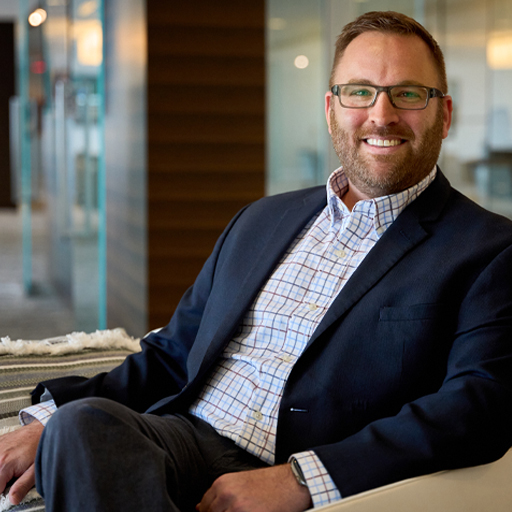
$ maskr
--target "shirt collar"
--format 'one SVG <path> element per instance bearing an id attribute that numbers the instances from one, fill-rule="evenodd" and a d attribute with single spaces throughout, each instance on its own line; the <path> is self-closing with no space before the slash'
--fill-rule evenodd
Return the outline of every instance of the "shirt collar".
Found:
<path id="1" fill-rule="evenodd" d="M 425 178 L 415 185 L 398 193 L 366 200 L 358 201 L 351 212 L 341 199 L 347 190 L 348 186 L 348 179 L 343 171 L 342 167 L 335 170 L 328 178 L 327 186 L 328 214 L 330 218 L 331 229 L 336 229 L 335 224 L 348 218 L 353 215 L 363 215 L 371 219 L 374 228 L 379 238 L 396 219 L 401 212 L 425 190 L 433 181 L 437 173 L 437 165 Z"/>

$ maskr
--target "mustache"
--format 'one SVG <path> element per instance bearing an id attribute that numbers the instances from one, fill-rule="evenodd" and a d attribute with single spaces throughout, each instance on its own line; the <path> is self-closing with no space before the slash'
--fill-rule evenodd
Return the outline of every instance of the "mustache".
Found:
<path id="1" fill-rule="evenodd" d="M 415 138 L 414 132 L 410 129 L 403 127 L 376 127 L 370 130 L 367 129 L 363 130 L 356 130 L 355 135 L 356 139 L 366 139 L 374 137 L 394 137 L 402 139 L 410 140 L 414 140 Z"/>

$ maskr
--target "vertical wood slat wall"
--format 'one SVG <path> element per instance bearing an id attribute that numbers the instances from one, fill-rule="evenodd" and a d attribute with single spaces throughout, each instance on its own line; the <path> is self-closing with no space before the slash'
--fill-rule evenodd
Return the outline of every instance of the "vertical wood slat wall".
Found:
<path id="1" fill-rule="evenodd" d="M 147 187 L 147 203 L 148 329 L 166 325 L 184 291 L 191 285 L 221 232 L 234 214 L 244 205 L 264 195 L 264 111 L 265 107 L 264 0 L 251 1 L 239 0 L 173 2 L 147 0 L 148 61 L 147 84 L 148 164 Z"/>

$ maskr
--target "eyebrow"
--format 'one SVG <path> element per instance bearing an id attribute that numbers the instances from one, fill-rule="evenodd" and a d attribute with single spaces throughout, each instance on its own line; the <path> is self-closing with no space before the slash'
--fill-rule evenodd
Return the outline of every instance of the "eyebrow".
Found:
<path id="1" fill-rule="evenodd" d="M 402 81 L 391 85 L 394 86 L 402 86 L 411 85 L 424 87 L 428 87 L 429 86 L 425 86 L 423 83 L 413 80 L 404 80 Z M 345 83 L 350 84 L 371 85 L 373 86 L 378 85 L 373 82 L 369 80 L 365 79 L 352 79 Z"/>

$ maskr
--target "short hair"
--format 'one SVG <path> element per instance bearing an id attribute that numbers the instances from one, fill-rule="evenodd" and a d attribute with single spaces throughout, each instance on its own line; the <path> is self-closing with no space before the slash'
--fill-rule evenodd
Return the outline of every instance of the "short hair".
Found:
<path id="1" fill-rule="evenodd" d="M 374 11 L 365 13 L 346 25 L 336 41 L 334 60 L 329 83 L 331 88 L 334 84 L 334 77 L 337 66 L 343 55 L 348 45 L 358 36 L 364 33 L 373 31 L 378 32 L 410 36 L 419 36 L 427 45 L 433 58 L 435 66 L 439 75 L 441 91 L 446 94 L 448 89 L 445 64 L 443 54 L 437 42 L 427 30 L 419 23 L 415 20 L 404 14 L 391 11 Z"/>

